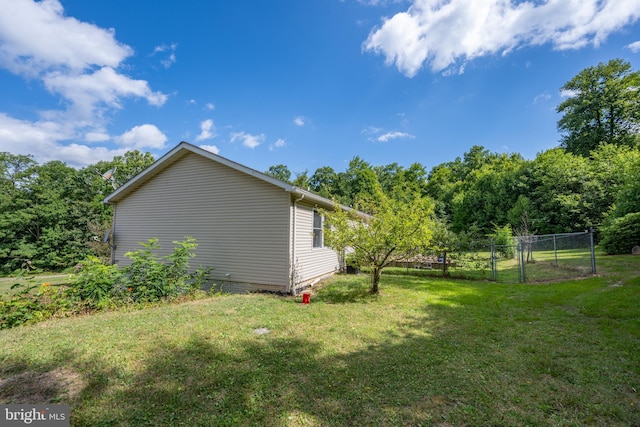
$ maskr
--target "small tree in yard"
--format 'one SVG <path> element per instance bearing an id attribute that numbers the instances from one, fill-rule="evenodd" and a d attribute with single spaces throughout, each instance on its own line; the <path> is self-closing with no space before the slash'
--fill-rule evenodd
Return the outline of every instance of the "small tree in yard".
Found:
<path id="1" fill-rule="evenodd" d="M 325 233 L 325 243 L 341 254 L 348 249 L 354 250 L 351 255 L 359 265 L 370 267 L 372 283 L 371 293 L 378 294 L 382 270 L 395 260 L 413 255 L 420 252 L 424 246 L 428 245 L 433 234 L 434 220 L 433 216 L 434 206 L 432 200 L 416 195 L 401 199 L 390 199 L 378 186 L 373 197 L 358 200 L 355 207 L 358 210 L 345 210 L 336 205 L 335 211 L 325 212 L 328 227 Z M 366 211 L 367 215 L 361 213 Z"/>

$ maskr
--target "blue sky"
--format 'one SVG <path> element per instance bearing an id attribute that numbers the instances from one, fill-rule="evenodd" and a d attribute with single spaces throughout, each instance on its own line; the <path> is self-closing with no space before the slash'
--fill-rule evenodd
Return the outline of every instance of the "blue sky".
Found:
<path id="1" fill-rule="evenodd" d="M 136 149 L 159 156 L 183 140 L 200 145 L 230 159 L 264 172 L 271 165 L 286 164 L 295 174 L 327 165 L 340 172 L 356 154 L 373 165 L 422 163 L 427 169 L 456 158 L 477 144 L 495 152 L 516 152 L 531 160 L 538 153 L 558 145 L 556 106 L 564 99 L 560 87 L 584 68 L 618 57 L 630 62 L 635 70 L 640 68 L 640 0 L 412 0 L 328 0 L 172 1 L 0 0 L 0 151 L 32 155 L 39 163 L 58 159 L 78 168 Z"/>

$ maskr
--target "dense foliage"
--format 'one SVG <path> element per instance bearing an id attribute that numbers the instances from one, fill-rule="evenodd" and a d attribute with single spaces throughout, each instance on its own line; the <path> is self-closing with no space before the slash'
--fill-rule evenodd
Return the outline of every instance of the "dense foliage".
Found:
<path id="1" fill-rule="evenodd" d="M 113 191 L 114 187 L 127 181 L 152 163 L 155 159 L 150 154 L 133 151 L 121 156 L 117 156 L 110 162 L 100 162 L 79 170 L 72 168 L 57 160 L 39 165 L 29 156 L 0 153 L 0 273 L 6 274 L 25 268 L 36 270 L 55 271 L 71 267 L 88 255 L 106 257 L 110 251 L 108 245 L 101 243 L 111 221 L 111 208 L 103 203 L 103 199 Z M 115 168 L 113 180 L 106 181 L 101 174 Z"/>
<path id="2" fill-rule="evenodd" d="M 417 194 L 407 197 L 393 198 L 384 193 L 379 185 L 372 196 L 358 199 L 355 210 L 345 210 L 338 208 L 324 213 L 327 219 L 325 242 L 339 253 L 346 254 L 347 248 L 351 251 L 349 255 L 355 265 L 369 267 L 371 272 L 371 293 L 378 294 L 382 270 L 392 262 L 421 252 L 422 248 L 431 243 L 434 228 L 433 205 L 432 201 Z M 370 213 L 370 216 L 363 216 L 362 212 Z"/>
<path id="3" fill-rule="evenodd" d="M 640 212 L 635 212 L 612 220 L 611 223 L 603 228 L 603 233 L 602 246 L 608 254 L 630 254 L 634 246 L 640 246 Z"/>
<path id="4" fill-rule="evenodd" d="M 558 106 L 557 111 L 564 114 L 558 123 L 558 129 L 563 132 L 562 145 L 570 152 L 586 157 L 601 144 L 606 143 L 610 144 L 634 146 L 638 146 L 638 127 L 640 123 L 640 72 L 631 70 L 631 64 L 620 59 L 615 59 L 605 63 L 600 63 L 596 66 L 586 68 L 564 85 L 561 90 L 569 97 Z"/>
<path id="5" fill-rule="evenodd" d="M 124 255 L 133 261 L 130 265 L 120 268 L 116 265 L 107 265 L 98 258 L 90 256 L 79 264 L 76 272 L 69 285 L 53 286 L 45 282 L 34 291 L 35 286 L 19 285 L 24 287 L 11 295 L 0 297 L 0 330 L 55 317 L 61 317 L 102 310 L 108 308 L 133 305 L 143 305 L 161 301 L 168 302 L 182 296 L 193 299 L 206 283 L 211 269 L 207 268 L 199 268 L 189 274 L 189 260 L 194 257 L 197 243 L 193 237 L 186 237 L 184 241 L 174 241 L 174 249 L 171 255 L 164 258 L 157 256 L 154 251 L 159 248 L 157 238 L 142 244 L 142 248 Z"/>
<path id="6" fill-rule="evenodd" d="M 360 201 L 373 196 L 380 189 L 389 199 L 402 200 L 414 194 L 434 200 L 437 223 L 435 247 L 445 251 L 457 242 L 484 239 L 501 227 L 510 227 L 515 235 L 581 231 L 593 227 L 601 230 L 601 236 L 611 243 L 617 219 L 640 211 L 640 152 L 638 147 L 640 124 L 640 74 L 622 60 L 614 60 L 585 69 L 561 88 L 568 97 L 557 109 L 563 115 L 557 125 L 563 136 L 560 147 L 541 152 L 531 161 L 516 153 L 493 153 L 475 144 L 460 158 L 434 166 L 429 172 L 418 161 L 406 168 L 395 163 L 374 166 L 357 156 L 350 161 L 345 171 L 339 172 L 328 166 L 319 167 L 310 176 L 307 170 L 294 176 L 284 164 L 272 166 L 266 173 L 348 206 L 354 206 Z M 111 223 L 111 208 L 102 202 L 115 186 L 123 184 L 153 162 L 151 154 L 134 151 L 78 170 L 58 161 L 39 164 L 29 156 L 0 153 L 0 274 L 10 274 L 22 268 L 47 271 L 57 271 L 72 267 L 90 255 L 107 259 L 109 246 L 100 242 Z M 115 169 L 113 180 L 104 180 L 101 174 Z M 640 241 L 625 242 L 623 247 L 638 245 Z"/>

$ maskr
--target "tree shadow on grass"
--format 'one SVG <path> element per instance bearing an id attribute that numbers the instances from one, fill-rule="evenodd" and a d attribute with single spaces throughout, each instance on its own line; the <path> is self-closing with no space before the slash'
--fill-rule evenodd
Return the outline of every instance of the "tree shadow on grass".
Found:
<path id="1" fill-rule="evenodd" d="M 357 275 L 339 276 L 334 280 L 321 286 L 316 292 L 314 296 L 314 300 L 331 304 L 361 303 L 365 303 L 377 300 L 378 296 L 371 293 L 371 285 L 366 274 Z"/>
<path id="2" fill-rule="evenodd" d="M 473 286 L 473 292 L 452 292 L 445 297 L 448 304 L 428 305 L 419 308 L 416 316 L 399 318 L 397 325 L 390 325 L 389 335 L 371 342 L 359 341 L 355 350 L 341 350 L 313 338 L 279 335 L 279 329 L 260 336 L 248 328 L 245 336 L 226 343 L 214 326 L 191 331 L 181 342 L 158 342 L 130 361 L 136 368 L 113 370 L 108 354 L 90 357 L 68 350 L 66 359 L 57 357 L 47 366 L 33 367 L 26 360 L 3 359 L 18 374 L 27 367 L 38 372 L 54 371 L 63 368 L 82 373 L 87 386 L 70 400 L 73 426 L 178 426 L 232 426 L 257 425 L 269 427 L 309 425 L 314 426 L 375 425 L 546 425 L 550 424 L 631 425 L 640 423 L 640 415 L 624 406 L 632 395 L 624 389 L 640 378 L 637 372 L 625 381 L 620 375 L 616 380 L 621 388 L 612 395 L 611 402 L 602 403 L 592 389 L 609 383 L 586 383 L 577 364 L 588 362 L 558 352 L 554 345 L 564 334 L 549 342 L 549 334 L 562 334 L 564 329 L 552 330 L 529 319 L 509 318 L 510 309 L 501 302 L 491 303 L 493 296 L 484 286 Z M 367 291 L 366 281 L 351 291 L 357 297 L 343 298 L 342 302 L 357 302 L 358 289 Z M 610 348 L 611 357 L 619 363 L 624 353 Z M 612 361 L 602 372 L 614 373 L 615 365 Z M 543 339 L 527 342 L 528 337 L 537 335 Z M 546 382 L 550 387 L 536 386 L 536 382 Z M 544 313 L 538 313 L 535 320 L 544 318 Z M 351 332 L 366 335 L 366 330 Z"/>

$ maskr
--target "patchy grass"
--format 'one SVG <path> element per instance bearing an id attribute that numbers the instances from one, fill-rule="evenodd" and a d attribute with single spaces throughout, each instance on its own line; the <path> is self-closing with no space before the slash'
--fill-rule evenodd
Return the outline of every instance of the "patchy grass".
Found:
<path id="1" fill-rule="evenodd" d="M 309 305 L 300 304 L 300 298 L 265 295 L 234 295 L 131 312 L 112 312 L 78 318 L 57 320 L 0 332 L 0 402 L 60 402 L 72 405 L 72 425 L 256 425 L 275 426 L 410 425 L 506 425 L 623 426 L 640 424 L 640 257 L 603 257 L 597 277 L 558 283 L 530 285 L 447 280 L 398 274 L 384 275 L 379 296 L 368 295 L 368 276 L 338 276 L 314 292 Z"/>
<path id="2" fill-rule="evenodd" d="M 49 283 L 52 285 L 67 285 L 70 281 L 70 274 L 43 274 L 41 275 L 37 275 L 25 277 L 0 277 L 0 296 L 14 293 L 16 290 L 11 288 L 13 285 L 18 284 L 29 286 L 34 286 L 36 290 L 42 283 Z M 24 290 L 24 287 L 20 288 Z"/>

